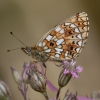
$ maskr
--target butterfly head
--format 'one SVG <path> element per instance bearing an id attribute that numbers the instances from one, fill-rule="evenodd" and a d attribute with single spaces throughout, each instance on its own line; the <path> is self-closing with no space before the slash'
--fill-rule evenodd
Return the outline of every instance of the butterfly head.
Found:
<path id="1" fill-rule="evenodd" d="M 27 48 L 22 47 L 21 49 L 22 51 L 30 56 L 31 56 L 31 48 L 29 47 L 25 47 Z"/>

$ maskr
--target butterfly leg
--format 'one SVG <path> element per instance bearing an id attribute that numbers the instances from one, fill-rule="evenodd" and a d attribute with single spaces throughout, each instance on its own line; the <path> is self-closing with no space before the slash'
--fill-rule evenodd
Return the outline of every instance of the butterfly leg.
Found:
<path id="1" fill-rule="evenodd" d="M 57 67 L 61 67 L 62 64 L 58 65 L 54 62 L 56 61 L 53 61 L 53 60 L 49 58 Z"/>
<path id="2" fill-rule="evenodd" d="M 44 62 L 43 65 L 46 69 L 47 67 L 45 63 Z"/>
<path id="3" fill-rule="evenodd" d="M 46 71 L 47 67 L 45 63 L 43 63 L 43 65 L 45 69 L 45 73 L 44 73 L 46 76 Z"/>

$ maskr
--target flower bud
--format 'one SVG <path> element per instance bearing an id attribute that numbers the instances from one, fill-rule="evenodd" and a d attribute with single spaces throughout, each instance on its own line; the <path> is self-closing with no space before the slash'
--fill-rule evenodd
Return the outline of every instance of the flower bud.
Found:
<path id="1" fill-rule="evenodd" d="M 42 92 L 46 91 L 46 81 L 43 75 L 37 70 L 30 69 L 29 72 L 29 83 L 30 85 L 35 91 Z"/>
<path id="2" fill-rule="evenodd" d="M 22 77 L 20 72 L 12 67 L 11 68 L 12 74 L 15 81 L 18 85 L 21 85 L 22 83 Z"/>
<path id="3" fill-rule="evenodd" d="M 60 87 L 63 87 L 67 85 L 70 80 L 72 76 L 72 74 L 68 73 L 69 74 L 64 74 L 64 70 L 66 69 L 63 69 L 60 74 L 58 79 L 58 83 Z"/>
<path id="4" fill-rule="evenodd" d="M 9 88 L 1 79 L 0 81 L 0 100 L 11 100 L 11 96 Z"/>
<path id="5" fill-rule="evenodd" d="M 69 93 L 68 89 L 63 100 L 78 100 L 77 96 L 77 92 L 76 94 Z"/>
<path id="6" fill-rule="evenodd" d="M 47 100 L 48 98 L 48 96 L 46 90 L 46 80 L 42 73 L 41 73 L 36 69 L 35 68 L 33 69 L 30 68 L 29 73 L 29 80 L 28 78 L 29 82 L 29 83 L 32 88 L 33 89 L 38 92 L 42 93 Z"/>
<path id="7" fill-rule="evenodd" d="M 69 61 L 63 61 L 62 64 L 63 69 L 60 74 L 59 76 L 58 83 L 60 87 L 63 87 L 67 85 L 73 75 L 74 78 L 78 78 L 79 74 L 78 76 L 78 73 L 82 72 L 83 68 L 80 66 L 76 66 L 76 63 L 73 59 Z"/>

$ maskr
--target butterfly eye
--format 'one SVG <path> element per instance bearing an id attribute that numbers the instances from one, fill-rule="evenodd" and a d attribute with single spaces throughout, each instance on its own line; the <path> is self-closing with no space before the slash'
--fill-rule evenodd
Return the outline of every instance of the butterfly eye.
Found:
<path id="1" fill-rule="evenodd" d="M 27 48 L 27 51 L 30 52 L 31 51 L 30 48 Z"/>

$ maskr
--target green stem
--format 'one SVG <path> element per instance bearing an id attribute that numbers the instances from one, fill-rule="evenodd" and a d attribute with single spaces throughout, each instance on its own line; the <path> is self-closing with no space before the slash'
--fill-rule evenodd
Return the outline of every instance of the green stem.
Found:
<path id="1" fill-rule="evenodd" d="M 47 100 L 49 100 L 48 96 L 46 91 L 44 92 L 42 92 L 42 93 L 46 99 Z"/>
<path id="2" fill-rule="evenodd" d="M 59 87 L 56 97 L 56 100 L 58 100 L 60 92 L 62 87 Z"/>

